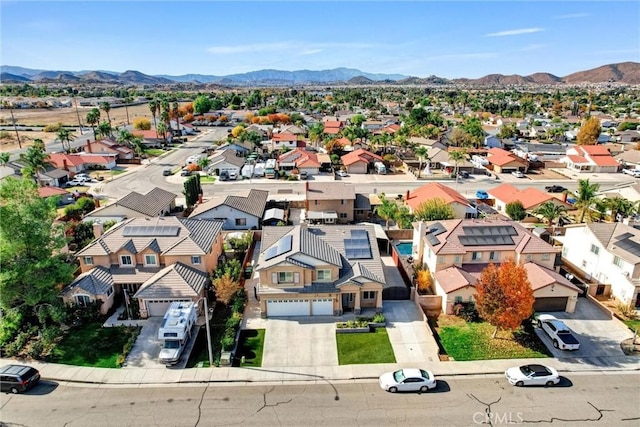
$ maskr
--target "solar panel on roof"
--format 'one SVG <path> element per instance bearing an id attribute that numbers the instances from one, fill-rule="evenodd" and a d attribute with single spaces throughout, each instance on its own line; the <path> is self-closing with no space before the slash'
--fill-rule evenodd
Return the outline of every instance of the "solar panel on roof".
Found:
<path id="1" fill-rule="evenodd" d="M 627 252 L 638 257 L 640 257 L 640 244 L 634 241 L 629 239 L 624 239 L 626 240 L 621 240 L 616 242 L 615 245 L 619 248 Z"/>
<path id="2" fill-rule="evenodd" d="M 513 239 L 509 235 L 487 236 L 459 236 L 459 240 L 462 245 L 467 246 L 474 246 L 513 245 L 514 243 Z"/>
<path id="3" fill-rule="evenodd" d="M 514 227 L 509 225 L 499 225 L 493 226 L 463 226 L 463 231 L 465 236 L 490 236 L 505 235 L 510 236 L 518 234 Z"/>
<path id="4" fill-rule="evenodd" d="M 616 240 L 621 240 L 628 239 L 634 236 L 634 234 L 627 232 L 623 234 L 615 237 Z"/>
<path id="5" fill-rule="evenodd" d="M 267 249 L 264 253 L 265 261 L 281 255 L 291 251 L 292 249 L 292 235 L 287 235 L 280 239 L 277 244 Z"/>
<path id="6" fill-rule="evenodd" d="M 351 239 L 344 239 L 345 254 L 348 259 L 372 259 L 372 252 L 369 239 L 368 230 L 351 230 Z"/>
<path id="7" fill-rule="evenodd" d="M 123 236 L 126 237 L 160 236 L 169 237 L 178 235 L 180 228 L 179 226 L 151 225 L 145 226 L 126 226 L 123 231 Z"/>

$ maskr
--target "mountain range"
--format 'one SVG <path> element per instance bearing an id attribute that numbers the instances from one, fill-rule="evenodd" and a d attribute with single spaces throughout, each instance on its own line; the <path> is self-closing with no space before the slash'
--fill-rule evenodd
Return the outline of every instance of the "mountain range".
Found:
<path id="1" fill-rule="evenodd" d="M 97 84 L 95 83 L 141 85 L 170 85 L 179 83 L 214 84 L 230 86 L 249 86 L 253 85 L 278 86 L 313 84 L 347 84 L 351 85 L 382 84 L 414 85 L 427 84 L 460 84 L 484 86 L 517 85 L 525 85 L 538 84 L 542 85 L 615 82 L 629 84 L 640 84 L 640 62 L 625 62 L 624 63 L 610 64 L 588 70 L 576 72 L 563 77 L 559 77 L 549 73 L 539 72 L 527 76 L 492 74 L 476 79 L 461 78 L 457 79 L 450 79 L 434 76 L 422 78 L 393 74 L 370 73 L 348 68 L 338 68 L 318 71 L 308 70 L 287 71 L 268 69 L 239 74 L 221 76 L 197 74 L 173 75 L 148 75 L 132 69 L 121 73 L 101 70 L 59 71 L 32 69 L 16 66 L 1 66 L 0 75 L 0 83 L 60 83 L 65 84 L 82 83 Z"/>

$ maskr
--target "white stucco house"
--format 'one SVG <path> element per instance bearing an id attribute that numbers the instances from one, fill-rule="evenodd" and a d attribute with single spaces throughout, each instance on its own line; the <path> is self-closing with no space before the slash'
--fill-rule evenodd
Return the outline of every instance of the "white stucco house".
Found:
<path id="1" fill-rule="evenodd" d="M 252 190 L 239 191 L 234 195 L 225 195 L 215 196 L 209 200 L 196 206 L 188 218 L 197 219 L 216 219 L 224 221 L 222 230 L 248 230 L 261 228 L 261 221 L 264 215 L 267 199 L 269 192 L 262 190 L 250 189 Z"/>
<path id="2" fill-rule="evenodd" d="M 636 310 L 640 310 L 640 229 L 623 223 L 587 223 L 567 226 L 565 235 L 556 237 L 562 244 L 562 255 L 563 263 L 582 274 L 584 278 L 596 284 L 589 286 L 588 292 L 593 296 L 608 296 L 613 297 L 625 304 L 631 304 Z"/>

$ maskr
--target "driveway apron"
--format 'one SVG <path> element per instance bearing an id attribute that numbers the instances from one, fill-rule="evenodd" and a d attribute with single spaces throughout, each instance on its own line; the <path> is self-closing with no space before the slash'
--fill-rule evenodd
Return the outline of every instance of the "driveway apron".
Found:
<path id="1" fill-rule="evenodd" d="M 148 368 L 163 368 L 166 366 L 158 362 L 159 353 L 161 346 L 158 336 L 158 331 L 163 318 L 161 317 L 149 317 L 146 321 L 131 351 L 126 359 L 125 367 Z"/>
<path id="2" fill-rule="evenodd" d="M 384 301 L 383 308 L 383 313 L 387 320 L 387 332 L 394 351 L 397 363 L 401 364 L 414 365 L 421 368 L 425 363 L 430 362 L 439 363 L 437 344 L 426 322 L 422 320 L 422 316 L 416 304 L 412 301 Z"/>
<path id="3" fill-rule="evenodd" d="M 270 318 L 265 320 L 266 326 L 262 367 L 293 367 L 326 366 L 338 366 L 337 348 L 335 334 L 335 319 L 331 317 L 289 317 L 285 318 Z"/>

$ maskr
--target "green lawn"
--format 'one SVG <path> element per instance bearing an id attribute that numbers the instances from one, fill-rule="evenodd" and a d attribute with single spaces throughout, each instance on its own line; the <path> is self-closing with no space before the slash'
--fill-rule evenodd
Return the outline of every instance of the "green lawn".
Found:
<path id="1" fill-rule="evenodd" d="M 200 178 L 200 183 L 203 184 L 215 183 L 216 181 L 216 177 L 207 175 L 201 175 Z"/>
<path id="2" fill-rule="evenodd" d="M 151 148 L 145 150 L 145 153 L 151 156 L 157 157 L 162 155 L 168 151 L 162 150 L 164 149 Z"/>
<path id="3" fill-rule="evenodd" d="M 216 308 L 213 313 L 210 323 L 211 340 L 214 365 L 218 365 L 220 360 L 221 350 L 221 339 L 223 338 L 226 327 L 226 321 L 231 315 L 231 308 L 222 306 L 221 308 Z M 188 368 L 199 366 L 205 367 L 209 367 L 209 359 L 207 342 L 206 337 L 206 328 L 202 327 L 200 330 L 186 366 Z"/>
<path id="4" fill-rule="evenodd" d="M 636 331 L 640 332 L 640 319 L 633 319 L 629 320 L 624 320 L 623 323 L 629 327 L 632 331 Z"/>
<path id="5" fill-rule="evenodd" d="M 100 323 L 90 323 L 70 330 L 60 342 L 54 348 L 47 361 L 57 363 L 80 366 L 86 366 L 106 368 L 118 368 L 117 359 L 123 352 L 123 348 L 131 334 L 139 335 L 139 328 L 112 327 L 102 327 Z"/>
<path id="6" fill-rule="evenodd" d="M 238 352 L 236 356 L 239 360 L 243 355 L 245 358 L 244 362 L 240 361 L 240 367 L 261 367 L 261 363 L 263 354 L 265 331 L 265 329 L 258 329 L 256 330 L 242 330 L 240 334 Z"/>
<path id="7" fill-rule="evenodd" d="M 441 316 L 438 320 L 438 332 L 442 345 L 449 356 L 458 361 L 525 358 L 541 358 L 550 356 L 548 350 L 533 331 L 527 333 L 521 330 L 512 334 L 501 331 L 496 338 L 491 338 L 495 328 L 486 322 L 468 323 L 461 319 L 454 316 Z"/>
<path id="8" fill-rule="evenodd" d="M 358 364 L 389 363 L 396 363 L 396 361 L 391 344 L 389 340 L 386 328 L 376 328 L 375 332 L 365 333 L 346 333 L 336 334 L 338 357 L 339 365 Z"/>

